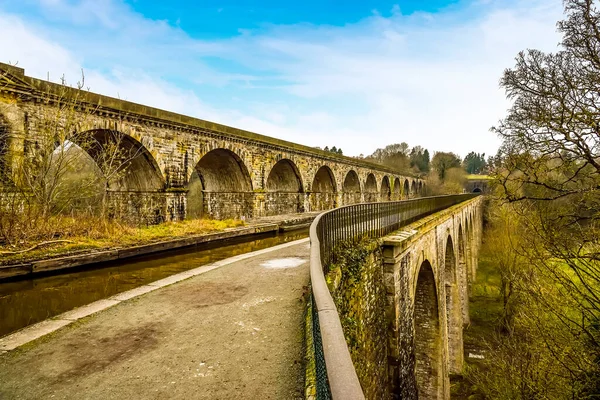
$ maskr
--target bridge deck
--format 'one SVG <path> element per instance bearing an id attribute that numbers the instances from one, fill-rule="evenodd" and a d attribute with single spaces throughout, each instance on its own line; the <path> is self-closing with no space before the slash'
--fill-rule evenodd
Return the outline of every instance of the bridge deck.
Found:
<path id="1" fill-rule="evenodd" d="M 305 239 L 292 245 L 242 260 L 122 303 L 78 322 L 17 350 L 0 355 L 0 398 L 93 398 L 112 399 L 135 398 L 227 399 L 236 398 L 286 399 L 303 398 L 303 327 L 304 295 L 309 279 L 308 262 L 309 242 Z M 267 268 L 266 262 L 290 257 L 298 258 L 299 266 Z"/>

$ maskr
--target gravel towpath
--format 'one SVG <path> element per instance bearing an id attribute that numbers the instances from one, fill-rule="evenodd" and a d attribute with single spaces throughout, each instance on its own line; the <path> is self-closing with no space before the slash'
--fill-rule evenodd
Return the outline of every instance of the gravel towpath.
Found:
<path id="1" fill-rule="evenodd" d="M 291 246 L 236 262 L 122 303 L 86 318 L 18 349 L 0 355 L 0 399 L 286 399 L 303 399 L 303 334 L 304 312 L 309 274 L 309 245 L 307 239 Z"/>

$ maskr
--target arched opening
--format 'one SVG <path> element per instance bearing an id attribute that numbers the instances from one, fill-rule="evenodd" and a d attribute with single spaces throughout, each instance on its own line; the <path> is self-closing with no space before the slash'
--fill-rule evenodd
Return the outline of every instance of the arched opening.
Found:
<path id="1" fill-rule="evenodd" d="M 146 148 L 138 141 L 132 137 L 119 131 L 100 129 L 84 133 L 74 138 L 73 142 L 86 151 L 94 160 L 103 174 L 108 180 L 108 188 L 112 191 L 157 191 L 163 189 L 165 184 L 159 167 L 154 158 Z"/>
<path id="2" fill-rule="evenodd" d="M 393 188 L 393 200 L 401 200 L 401 184 L 399 178 L 395 178 Z"/>
<path id="3" fill-rule="evenodd" d="M 468 276 L 468 272 L 466 258 L 466 253 L 465 236 L 463 232 L 463 226 L 461 223 L 458 230 L 458 275 L 460 290 L 463 325 L 469 324 L 469 311 L 468 290 L 467 290 L 470 278 Z"/>
<path id="4" fill-rule="evenodd" d="M 55 200 L 59 208 L 68 213 L 75 211 L 86 211 L 92 214 L 100 213 L 104 197 L 115 182 L 108 182 L 96 161 L 89 153 L 73 142 L 68 141 L 57 146 L 50 156 L 51 160 L 45 182 L 46 187 L 59 195 Z"/>
<path id="5" fill-rule="evenodd" d="M 409 189 L 409 181 L 407 180 L 404 181 L 402 196 L 403 199 L 408 199 L 410 198 Z"/>
<path id="6" fill-rule="evenodd" d="M 423 191 L 424 185 L 422 181 L 419 181 L 419 195 L 423 196 Z"/>
<path id="7" fill-rule="evenodd" d="M 119 131 L 106 129 L 96 129 L 74 134 L 65 143 L 58 143 L 52 157 L 54 161 L 74 159 L 76 179 L 92 183 L 94 191 L 104 186 L 100 193 L 92 194 L 92 199 L 98 200 L 105 215 L 135 224 L 144 223 L 149 224 L 163 222 L 166 218 L 174 219 L 184 212 L 181 210 L 172 210 L 169 217 L 164 190 L 166 185 L 165 180 L 155 159 L 142 143 L 130 136 Z"/>
<path id="8" fill-rule="evenodd" d="M 277 162 L 271 170 L 268 176 L 265 187 L 266 192 L 265 199 L 266 216 L 279 215 L 289 213 L 299 213 L 304 211 L 302 197 L 303 187 L 299 172 L 296 165 L 290 160 L 286 159 L 282 159 Z"/>
<path id="9" fill-rule="evenodd" d="M 380 197 L 381 201 L 390 201 L 391 199 L 391 191 L 390 182 L 388 176 L 384 176 L 382 180 Z"/>
<path id="10" fill-rule="evenodd" d="M 480 193 L 483 191 L 478 187 L 474 189 L 473 192 L 474 193 Z"/>
<path id="11" fill-rule="evenodd" d="M 415 332 L 414 341 L 415 363 L 415 375 L 417 386 L 418 398 L 425 399 L 439 399 L 442 391 L 442 382 L 443 376 L 440 327 L 436 286 L 433 270 L 430 263 L 426 260 L 420 265 L 414 299 L 414 316 Z"/>
<path id="12" fill-rule="evenodd" d="M 327 210 L 335 207 L 335 197 L 336 189 L 334 176 L 330 168 L 326 166 L 322 166 L 317 172 L 312 183 L 310 198 L 311 210 L 317 211 L 318 210 Z"/>
<path id="13" fill-rule="evenodd" d="M 448 343 L 449 371 L 452 373 L 459 373 L 462 368 L 463 359 L 462 332 L 462 309 L 460 303 L 460 298 L 456 267 L 456 261 L 452 238 L 448 236 L 445 249 L 444 274 L 444 282 L 446 306 L 446 316 Z"/>
<path id="14" fill-rule="evenodd" d="M 188 216 L 192 218 L 208 217 L 217 219 L 236 218 L 247 218 L 252 216 L 253 202 L 252 186 L 250 176 L 242 160 L 236 154 L 229 150 L 219 148 L 206 153 L 198 162 L 189 182 L 189 189 L 187 197 L 188 211 Z"/>
<path id="15" fill-rule="evenodd" d="M 360 203 L 361 196 L 360 183 L 358 175 L 354 170 L 350 170 L 346 175 L 343 185 L 343 199 L 344 205 L 348 205 L 353 204 Z"/>
<path id="16" fill-rule="evenodd" d="M 468 215 L 466 223 L 466 235 L 465 250 L 468 275 L 468 289 L 470 293 L 472 283 L 475 281 L 476 277 L 475 265 L 473 257 L 474 257 L 473 240 L 473 229 L 471 217 L 472 216 Z"/>
<path id="17" fill-rule="evenodd" d="M 367 177 L 365 184 L 364 197 L 364 201 L 368 203 L 373 202 L 377 202 L 378 193 L 377 192 L 377 186 L 376 179 L 374 175 L 375 174 L 370 173 Z"/>
<path id="18" fill-rule="evenodd" d="M 411 197 L 418 197 L 417 194 L 416 182 L 413 180 L 412 182 L 410 191 Z"/>

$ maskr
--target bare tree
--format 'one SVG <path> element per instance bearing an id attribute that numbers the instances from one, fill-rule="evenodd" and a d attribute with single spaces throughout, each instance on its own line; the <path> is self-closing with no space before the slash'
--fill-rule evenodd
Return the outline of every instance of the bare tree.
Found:
<path id="1" fill-rule="evenodd" d="M 553 316 L 553 323 L 558 323 L 571 333 L 570 338 L 582 344 L 581 362 L 564 363 L 569 372 L 587 388 L 582 393 L 596 393 L 600 388 L 600 245 L 599 215 L 600 203 L 600 11 L 595 0 L 565 0 L 564 4 L 566 18 L 557 25 L 563 36 L 561 47 L 556 53 L 545 53 L 532 49 L 518 54 L 515 67 L 505 71 L 500 83 L 513 103 L 505 119 L 492 129 L 503 139 L 500 155 L 503 161 L 502 167 L 496 170 L 496 178 L 502 189 L 502 196 L 514 204 L 514 208 L 522 217 L 521 229 L 526 233 L 527 245 L 521 248 L 539 272 L 539 276 L 552 281 L 554 290 L 550 294 L 539 289 L 536 304 L 545 304 Z M 548 348 L 558 350 L 561 344 L 545 331 Z M 553 301 L 555 295 L 562 298 L 562 302 Z"/>
<path id="2" fill-rule="evenodd" d="M 127 176 L 131 164 L 141 153 L 141 148 L 127 144 L 126 135 L 117 130 L 106 130 L 90 129 L 98 106 L 87 102 L 87 93 L 84 89 L 84 73 L 76 88 L 68 87 L 63 80 L 61 85 L 49 86 L 47 92 L 41 94 L 42 100 L 34 113 L 28 117 L 28 127 L 32 134 L 25 138 L 24 155 L 10 165 L 2 165 L 2 176 L 3 200 L 0 206 L 0 233 L 6 241 L 14 245 L 35 238 L 41 240 L 64 235 L 64 226 L 51 219 L 66 215 L 91 215 L 95 213 L 104 221 L 107 215 L 107 193 L 109 189 Z M 0 143 L 9 143 L 10 129 L 0 129 Z M 4 160 L 8 154 L 2 154 Z"/>

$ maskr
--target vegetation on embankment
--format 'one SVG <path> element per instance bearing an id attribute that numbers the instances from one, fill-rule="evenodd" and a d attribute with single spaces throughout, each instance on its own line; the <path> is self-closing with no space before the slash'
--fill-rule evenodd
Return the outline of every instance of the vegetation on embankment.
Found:
<path id="1" fill-rule="evenodd" d="M 563 39 L 554 53 L 531 49 L 518 53 L 514 67 L 505 70 L 499 84 L 512 104 L 506 115 L 492 130 L 503 140 L 491 172 L 498 202 L 490 207 L 489 228 L 485 235 L 482 258 L 490 257 L 492 267 L 500 277 L 499 288 L 502 312 L 487 326 L 495 328 L 481 341 L 485 348 L 484 359 L 468 367 L 466 377 L 480 395 L 490 399 L 599 399 L 600 390 L 600 162 L 599 109 L 600 75 L 600 9 L 594 0 L 564 0 L 564 18 L 556 24 Z"/>
<path id="2" fill-rule="evenodd" d="M 532 244 L 524 216 L 518 214 L 512 205 L 493 202 L 488 209 L 487 224 L 484 234 L 476 280 L 471 287 L 470 310 L 470 325 L 463 331 L 466 364 L 463 377 L 452 380 L 452 396 L 458 399 L 574 399 L 595 398 L 599 392 L 597 346 L 592 340 L 599 326 L 581 312 L 577 298 L 585 283 L 578 279 L 577 272 L 584 272 L 583 265 L 580 271 L 573 270 L 569 264 L 547 254 L 540 258 L 541 243 Z"/>
<path id="3" fill-rule="evenodd" d="M 244 226 L 244 222 L 239 220 L 211 220 L 205 219 L 170 222 L 142 227 L 134 227 L 114 221 L 106 221 L 99 218 L 76 218 L 61 216 L 56 216 L 49 219 L 49 223 L 41 226 L 36 235 L 28 235 L 26 239 L 14 244 L 0 244 L 0 265 L 12 264 L 26 261 L 58 256 L 75 254 L 92 250 L 137 246 L 172 239 L 221 231 L 230 228 Z M 53 240 L 45 240 L 49 237 Z"/>

